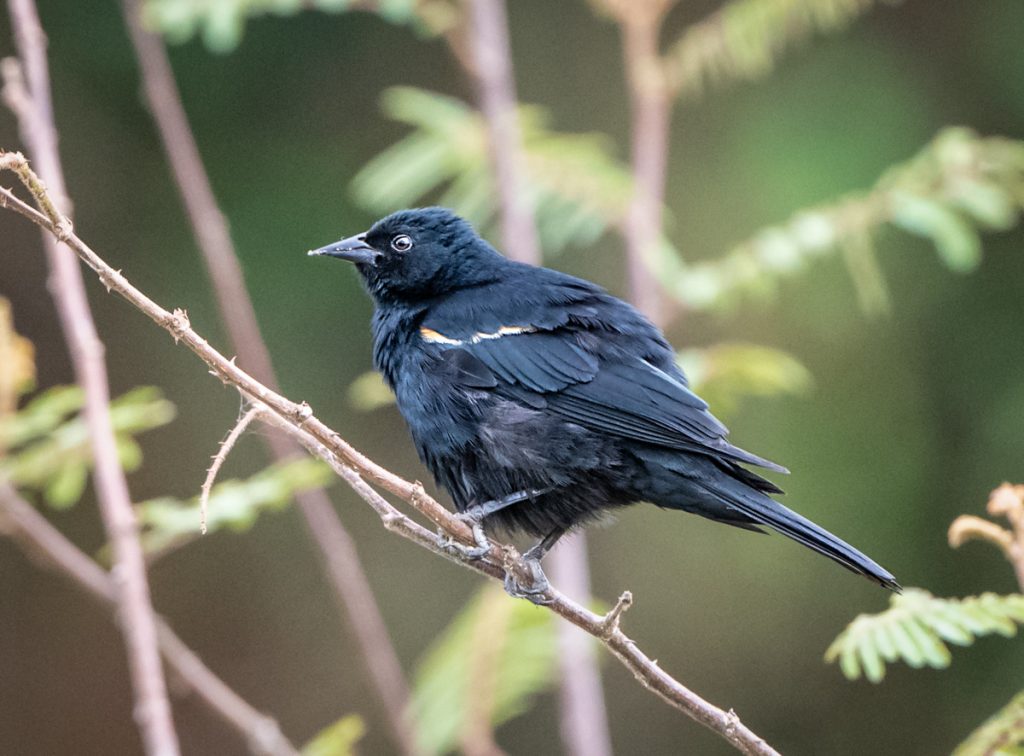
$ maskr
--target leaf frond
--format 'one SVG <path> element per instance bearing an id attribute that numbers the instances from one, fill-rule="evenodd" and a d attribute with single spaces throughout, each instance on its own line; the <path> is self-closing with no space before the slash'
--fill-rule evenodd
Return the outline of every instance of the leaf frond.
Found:
<path id="1" fill-rule="evenodd" d="M 1014 594 L 1004 596 L 991 593 L 960 599 L 936 598 L 926 591 L 912 588 L 890 598 L 890 609 L 875 615 L 861 614 L 834 641 L 825 654 L 826 662 L 838 661 L 843 674 L 850 680 L 864 676 L 874 684 L 884 679 L 887 663 L 902 661 L 915 668 L 926 666 L 943 669 L 951 663 L 951 654 L 947 644 L 970 646 L 977 637 L 994 634 L 1011 637 L 1017 633 L 1017 624 L 1024 624 L 1024 595 Z"/>
<path id="2" fill-rule="evenodd" d="M 721 258 L 689 266 L 673 255 L 671 248 L 662 246 L 648 260 L 667 290 L 691 309 L 709 309 L 727 304 L 743 295 L 773 293 L 780 280 L 797 274 L 818 259 L 843 251 L 862 300 L 884 307 L 885 293 L 875 261 L 874 235 L 888 225 L 931 241 L 945 266 L 957 272 L 971 271 L 980 263 L 982 231 L 1010 229 L 1019 222 L 1024 205 L 1024 142 L 1000 137 L 984 138 L 965 128 L 947 128 L 913 158 L 888 170 L 870 191 L 850 194 L 836 201 L 798 212 L 786 223 L 761 230 Z"/>

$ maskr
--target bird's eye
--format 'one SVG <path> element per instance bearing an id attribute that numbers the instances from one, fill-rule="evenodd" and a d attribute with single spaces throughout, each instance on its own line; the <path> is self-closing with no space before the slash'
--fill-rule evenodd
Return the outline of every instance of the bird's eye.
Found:
<path id="1" fill-rule="evenodd" d="M 400 234 L 393 237 L 390 243 L 393 249 L 399 252 L 407 252 L 412 248 L 413 244 L 412 240 L 407 234 Z"/>

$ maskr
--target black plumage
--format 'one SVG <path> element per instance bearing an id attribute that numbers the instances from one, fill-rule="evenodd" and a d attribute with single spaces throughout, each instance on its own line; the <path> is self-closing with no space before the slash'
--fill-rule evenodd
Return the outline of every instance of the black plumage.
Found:
<path id="1" fill-rule="evenodd" d="M 900 589 L 891 574 L 857 550 L 768 496 L 782 490 L 744 465 L 785 472 L 785 468 L 729 444 L 727 431 L 690 387 L 662 333 L 634 308 L 587 281 L 552 270 L 509 261 L 478 236 L 469 224 L 441 207 L 398 212 L 379 221 L 369 231 L 312 252 L 354 261 L 377 307 L 373 317 L 374 363 L 394 393 L 422 460 L 452 497 L 458 511 L 511 531 L 522 531 L 545 539 L 531 555 L 538 558 L 567 530 L 595 519 L 608 510 L 642 500 L 754 531 L 765 525 L 890 589 Z"/>

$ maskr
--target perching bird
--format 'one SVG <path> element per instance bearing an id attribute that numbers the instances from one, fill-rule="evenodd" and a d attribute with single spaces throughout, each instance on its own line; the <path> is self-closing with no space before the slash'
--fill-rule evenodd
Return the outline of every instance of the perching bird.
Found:
<path id="1" fill-rule="evenodd" d="M 643 500 L 749 530 L 767 526 L 887 588 L 901 590 L 892 575 L 862 553 L 768 496 L 783 491 L 744 465 L 785 472 L 785 468 L 729 444 L 726 429 L 691 390 L 663 334 L 636 309 L 593 283 L 555 271 L 508 260 L 478 235 L 468 223 L 443 207 L 399 211 L 375 223 L 370 230 L 308 253 L 353 261 L 376 305 L 372 321 L 374 364 L 393 391 L 421 458 L 476 533 L 480 546 L 487 546 L 480 524 L 524 532 L 542 539 L 525 554 L 537 579 L 532 586 L 505 585 L 516 596 L 538 595 L 547 587 L 538 562 L 566 531 L 600 517 L 604 512 Z"/>

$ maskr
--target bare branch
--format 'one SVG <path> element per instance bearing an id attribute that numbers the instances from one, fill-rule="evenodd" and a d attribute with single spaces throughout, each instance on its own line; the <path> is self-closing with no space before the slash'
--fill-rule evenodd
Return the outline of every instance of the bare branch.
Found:
<path id="1" fill-rule="evenodd" d="M 469 70 L 476 79 L 482 114 L 486 122 L 491 157 L 500 201 L 502 244 L 507 254 L 515 260 L 539 265 L 541 258 L 540 246 L 522 175 L 522 143 L 517 121 L 517 108 L 504 0 L 469 0 L 471 31 L 469 42 L 473 57 Z"/>
<path id="2" fill-rule="evenodd" d="M 138 60 L 145 94 L 199 247 L 213 283 L 221 318 L 235 353 L 242 356 L 244 366 L 271 389 L 278 390 L 270 354 L 263 340 L 226 220 L 217 203 L 179 95 L 163 41 L 142 27 L 140 0 L 123 0 L 124 16 Z M 394 741 L 406 755 L 418 752 L 409 723 L 404 716 L 409 698 L 408 684 L 353 541 L 336 514 L 324 489 L 305 490 L 296 496 L 308 532 L 318 548 L 325 571 L 339 605 L 354 631 L 367 675 L 382 704 L 382 709 Z M 280 461 L 294 454 L 298 448 L 284 436 L 273 434 L 264 438 L 273 459 Z"/>
<path id="3" fill-rule="evenodd" d="M 104 285 L 121 296 L 198 356 L 222 382 L 235 387 L 246 400 L 266 411 L 261 415 L 329 464 L 376 511 L 388 529 L 453 562 L 496 579 L 510 569 L 522 580 L 528 579 L 522 559 L 511 546 L 496 543 L 483 559 L 475 560 L 444 550 L 433 533 L 399 512 L 368 484 L 364 477 L 402 499 L 445 532 L 467 545 L 475 545 L 470 528 L 423 491 L 422 485 L 404 480 L 365 457 L 316 417 L 307 403 L 294 403 L 260 383 L 212 347 L 192 329 L 183 311 L 167 312 L 131 284 L 121 273 L 113 269 L 73 232 L 66 242 L 96 274 Z M 608 633 L 606 618 L 591 612 L 551 587 L 541 596 L 548 608 L 600 640 L 641 683 L 668 704 L 719 734 L 744 754 L 775 755 L 776 751 L 741 722 L 734 712 L 725 712 L 699 697 L 660 668 L 618 627 Z M 39 219 L 40 225 L 55 234 L 61 220 Z"/>
<path id="4" fill-rule="evenodd" d="M 67 195 L 57 145 L 57 133 L 53 118 L 46 54 L 46 41 L 33 0 L 8 0 L 17 46 L 24 68 L 25 82 L 14 76 L 10 82 L 22 102 L 17 112 L 22 139 L 38 162 L 42 176 L 52 189 L 53 200 L 41 185 L 31 188 L 35 196 L 43 198 L 40 208 L 52 219 L 59 234 L 53 237 L 43 234 L 50 267 L 49 285 L 70 352 L 77 380 L 85 394 L 85 415 L 94 457 L 94 479 L 102 518 L 113 556 L 119 622 L 126 644 L 135 705 L 134 715 L 147 753 L 156 756 L 177 756 L 179 749 L 157 643 L 157 632 L 138 531 L 127 484 L 120 462 L 110 414 L 110 400 L 103 346 L 96 332 L 88 302 L 80 266 L 60 240 L 70 229 L 70 223 L 56 205 Z"/>
<path id="5" fill-rule="evenodd" d="M 116 613 L 118 609 L 115 586 L 111 577 L 58 531 L 8 484 L 0 482 L 0 532 L 8 537 L 41 566 L 62 575 L 105 608 Z M 233 728 L 249 743 L 251 752 L 268 756 L 297 756 L 297 750 L 282 733 L 277 722 L 252 707 L 211 671 L 193 651 L 186 646 L 165 621 L 157 616 L 156 625 L 160 650 L 169 669 L 179 677 L 188 690 L 196 694 L 227 724 Z"/>

